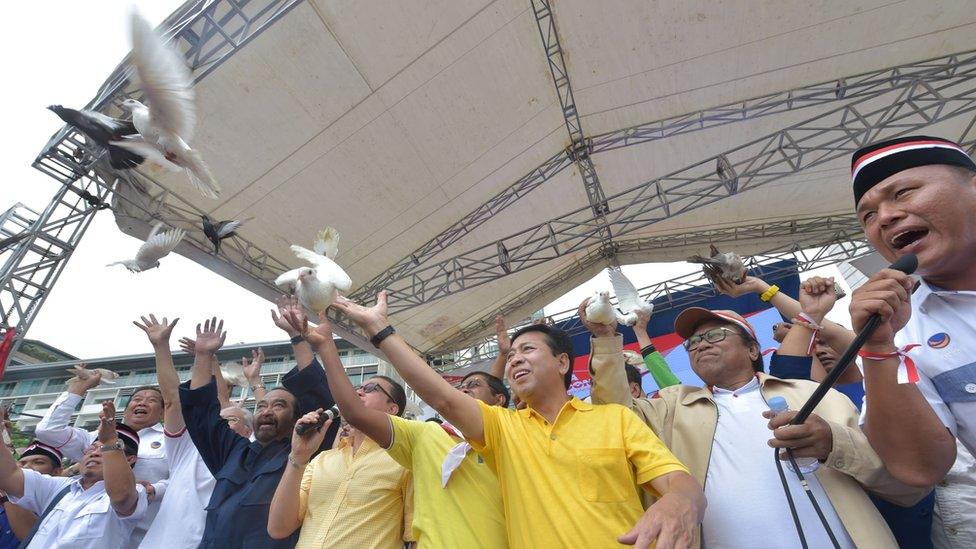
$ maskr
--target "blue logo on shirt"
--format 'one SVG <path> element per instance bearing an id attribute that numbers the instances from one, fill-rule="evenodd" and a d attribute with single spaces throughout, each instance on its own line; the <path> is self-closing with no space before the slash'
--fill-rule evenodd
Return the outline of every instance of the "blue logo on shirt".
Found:
<path id="1" fill-rule="evenodd" d="M 948 346 L 950 342 L 950 337 L 946 332 L 943 332 L 932 335 L 927 341 L 928 346 L 935 349 L 940 349 L 944 348 Z"/>

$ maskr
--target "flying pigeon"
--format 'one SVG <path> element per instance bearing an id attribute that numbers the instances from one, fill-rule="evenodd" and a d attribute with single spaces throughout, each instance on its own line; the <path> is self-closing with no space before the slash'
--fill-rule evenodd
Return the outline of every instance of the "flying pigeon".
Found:
<path id="1" fill-rule="evenodd" d="M 185 170 L 190 182 L 206 197 L 216 199 L 219 195 L 220 187 L 199 153 L 186 144 L 192 137 L 196 119 L 191 75 L 179 53 L 167 45 L 143 17 L 133 10 L 131 16 L 131 30 L 132 50 L 130 61 L 135 70 L 135 77 L 147 101 L 148 106 L 135 99 L 126 98 L 120 106 L 131 113 L 132 122 L 139 135 L 113 141 L 112 144 L 149 158 L 163 167 L 172 171 Z"/>
<path id="2" fill-rule="evenodd" d="M 699 263 L 703 264 L 703 272 L 708 279 L 714 284 L 717 277 L 736 284 L 740 284 L 744 282 L 746 275 L 746 269 L 742 258 L 733 252 L 720 252 L 714 245 L 710 245 L 710 249 L 711 257 L 707 258 L 699 255 L 690 256 L 687 260 L 688 262 Z"/>
<path id="3" fill-rule="evenodd" d="M 118 170 L 134 168 L 143 162 L 144 156 L 111 143 L 135 134 L 138 132 L 132 122 L 116 119 L 99 112 L 90 110 L 77 110 L 57 105 L 52 105 L 47 108 L 59 116 L 64 122 L 78 130 L 108 151 L 110 166 Z"/>
<path id="4" fill-rule="evenodd" d="M 352 282 L 348 275 L 334 260 L 338 250 L 339 236 L 335 229 L 329 227 L 319 232 L 312 251 L 294 244 L 290 248 L 297 257 L 310 263 L 312 267 L 301 267 L 284 273 L 275 280 L 276 285 L 294 294 L 303 306 L 317 313 L 324 311 L 334 302 L 339 292 L 345 292 L 351 288 Z"/>
<path id="5" fill-rule="evenodd" d="M 214 245 L 214 253 L 216 256 L 219 252 L 221 240 L 234 236 L 236 231 L 242 226 L 243 222 L 236 220 L 229 220 L 221 221 L 215 224 L 208 216 L 204 215 L 202 218 L 204 232 L 207 237 Z"/>
<path id="6" fill-rule="evenodd" d="M 241 387 L 248 387 L 250 384 L 246 376 L 245 376 L 242 364 L 235 362 L 221 365 L 221 374 L 228 384 Z"/>
<path id="7" fill-rule="evenodd" d="M 147 239 L 137 252 L 135 258 L 111 263 L 106 266 L 123 265 L 131 272 L 135 273 L 158 267 L 161 259 L 173 251 L 185 235 L 185 231 L 179 228 L 165 232 L 160 232 L 163 223 L 156 223 Z"/>
<path id="8" fill-rule="evenodd" d="M 641 299 L 636 288 L 631 281 L 627 278 L 619 267 L 610 267 L 608 272 L 612 286 L 618 302 L 618 314 L 616 315 L 618 323 L 629 326 L 635 325 L 637 321 L 637 312 L 645 312 L 649 315 L 653 313 L 653 304 L 645 300 Z"/>
<path id="9" fill-rule="evenodd" d="M 586 317 L 589 322 L 601 324 L 610 324 L 616 320 L 616 311 L 610 303 L 609 292 L 605 291 L 595 291 L 593 296 L 586 305 Z"/>
<path id="10" fill-rule="evenodd" d="M 67 372 L 82 380 L 88 380 L 92 374 L 97 373 L 101 374 L 100 384 L 115 384 L 120 375 L 116 372 L 102 368 L 88 369 L 84 366 L 79 364 L 74 366 L 73 368 L 66 369 Z"/>

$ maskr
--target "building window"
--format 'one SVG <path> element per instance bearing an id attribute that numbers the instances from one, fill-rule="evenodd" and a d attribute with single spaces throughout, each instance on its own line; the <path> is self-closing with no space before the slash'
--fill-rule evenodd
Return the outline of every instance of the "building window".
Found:
<path id="1" fill-rule="evenodd" d="M 71 378 L 67 377 L 58 377 L 49 379 L 45 388 L 45 392 L 50 393 L 57 392 L 61 392 L 66 390 L 67 381 Z"/>
<path id="2" fill-rule="evenodd" d="M 0 397 L 12 396 L 16 383 L 14 382 L 4 383 L 0 384 Z"/>
<path id="3" fill-rule="evenodd" d="M 45 383 L 45 379 L 37 379 L 33 380 L 26 380 L 19 382 L 13 392 L 13 396 L 22 396 L 40 393 L 40 390 Z"/>

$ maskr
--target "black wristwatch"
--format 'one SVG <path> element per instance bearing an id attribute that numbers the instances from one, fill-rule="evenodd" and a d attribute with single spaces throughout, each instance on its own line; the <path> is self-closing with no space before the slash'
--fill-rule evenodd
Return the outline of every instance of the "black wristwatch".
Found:
<path id="1" fill-rule="evenodd" d="M 305 339 L 302 334 L 300 334 L 295 336 L 290 339 L 291 344 L 294 345 L 299 343 L 306 340 Z"/>
<path id="2" fill-rule="evenodd" d="M 395 329 L 391 326 L 393 325 L 389 325 L 383 329 L 371 338 L 370 341 L 374 346 L 378 348 L 383 340 L 395 332 Z"/>

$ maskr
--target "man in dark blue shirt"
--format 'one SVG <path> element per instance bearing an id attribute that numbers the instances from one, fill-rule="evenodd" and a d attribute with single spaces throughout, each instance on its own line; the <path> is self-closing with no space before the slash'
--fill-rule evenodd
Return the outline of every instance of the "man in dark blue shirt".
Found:
<path id="1" fill-rule="evenodd" d="M 216 485 L 207 508 L 207 520 L 200 548 L 290 548 L 296 544 L 297 534 L 282 540 L 272 539 L 266 531 L 270 504 L 290 452 L 291 434 L 297 419 L 311 410 L 331 407 L 334 402 L 327 386 L 324 371 L 315 359 L 310 346 L 295 334 L 291 334 L 298 366 L 282 378 L 283 388 L 272 389 L 258 402 L 254 417 L 254 443 L 234 432 L 221 417 L 215 383 L 210 372 L 210 355 L 222 346 L 226 333 L 222 333 L 222 323 L 214 319 L 198 329 L 191 380 L 180 387 L 180 400 L 188 431 L 202 458 L 216 479 Z M 331 447 L 338 425 L 331 428 L 322 445 L 323 449 Z"/>

